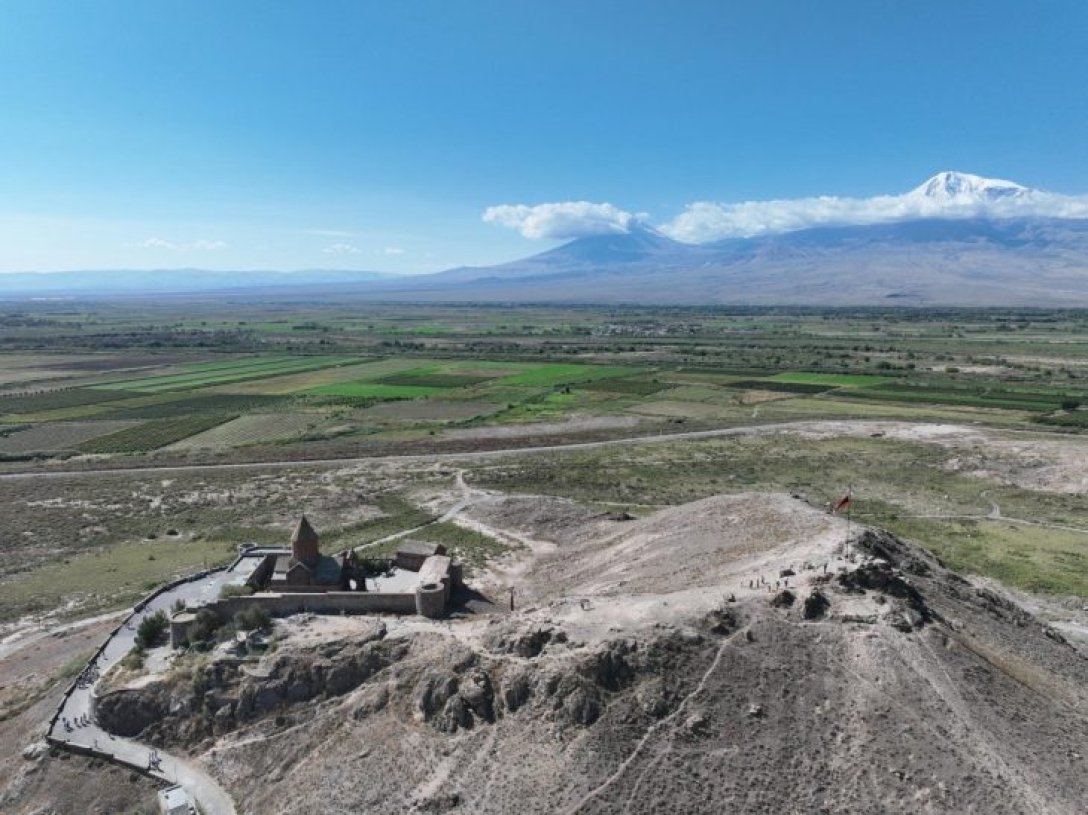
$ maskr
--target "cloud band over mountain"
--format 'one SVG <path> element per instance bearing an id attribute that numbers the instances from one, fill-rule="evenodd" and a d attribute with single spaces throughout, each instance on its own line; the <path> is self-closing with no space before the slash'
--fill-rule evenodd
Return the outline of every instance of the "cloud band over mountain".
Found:
<path id="1" fill-rule="evenodd" d="M 908 193 L 860 198 L 828 196 L 733 203 L 702 201 L 691 203 L 675 218 L 657 226 L 658 231 L 678 241 L 699 244 L 719 240 L 788 232 L 822 226 L 862 225 L 934 218 L 1006 218 L 1023 217 L 1088 218 L 1088 197 L 1057 194 L 1031 189 L 1014 183 L 962 173 L 942 172 Z M 565 240 L 592 235 L 626 233 L 634 223 L 646 220 L 610 204 L 579 201 L 535 205 L 504 205 L 487 208 L 483 221 L 516 229 L 526 237 Z"/>
<path id="2" fill-rule="evenodd" d="M 517 230 L 526 238 L 565 240 L 604 234 L 623 234 L 628 232 L 636 216 L 609 203 L 594 203 L 583 201 L 546 203 L 533 206 L 523 205 L 500 205 L 487 208 L 483 215 L 483 221 Z"/>

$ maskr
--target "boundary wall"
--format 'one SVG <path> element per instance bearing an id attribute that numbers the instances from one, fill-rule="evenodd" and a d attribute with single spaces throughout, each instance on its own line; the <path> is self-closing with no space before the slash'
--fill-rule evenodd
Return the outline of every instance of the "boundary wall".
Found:
<path id="1" fill-rule="evenodd" d="M 83 673 L 82 670 L 65 691 L 53 715 L 49 721 L 45 741 L 51 747 L 61 749 L 71 753 L 101 759 L 122 767 L 139 773 L 145 777 L 169 783 L 169 779 L 150 771 L 146 767 L 132 763 L 118 757 L 107 751 L 75 744 L 54 736 L 53 732 L 72 694 L 77 688 Z M 84 670 L 96 661 L 102 654 L 116 635 L 138 614 L 159 596 L 182 585 L 206 578 L 211 574 L 233 569 L 246 555 L 241 555 L 229 565 L 207 570 L 172 581 L 159 587 L 135 604 L 129 614 L 125 616 L 121 623 L 112 630 L 88 661 Z"/>

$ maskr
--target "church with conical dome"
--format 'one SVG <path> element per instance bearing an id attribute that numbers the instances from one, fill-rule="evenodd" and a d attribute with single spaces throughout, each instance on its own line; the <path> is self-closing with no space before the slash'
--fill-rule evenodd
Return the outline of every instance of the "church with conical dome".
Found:
<path id="1" fill-rule="evenodd" d="M 341 565 L 335 558 L 321 554 L 319 536 L 304 514 L 299 520 L 290 539 L 291 555 L 278 555 L 273 568 L 269 587 L 273 589 L 286 589 L 297 590 L 301 587 L 315 587 L 324 588 L 340 586 L 342 579 Z"/>

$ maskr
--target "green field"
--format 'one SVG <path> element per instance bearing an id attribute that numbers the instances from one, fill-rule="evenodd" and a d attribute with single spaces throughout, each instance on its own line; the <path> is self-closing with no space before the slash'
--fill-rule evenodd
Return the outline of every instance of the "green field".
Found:
<path id="1" fill-rule="evenodd" d="M 614 366 L 598 366 L 567 364 L 552 364 L 534 367 L 521 373 L 500 379 L 498 384 L 509 386 L 533 386 L 537 387 L 574 384 L 588 381 L 629 376 L 640 371 L 636 369 Z"/>
<path id="2" fill-rule="evenodd" d="M 0 364 L 13 386 L 0 396 L 0 411 L 9 425 L 42 425 L 41 436 L 22 436 L 31 448 L 48 439 L 51 425 L 71 437 L 73 425 L 97 421 L 142 422 L 118 437 L 83 440 L 81 449 L 102 454 L 157 450 L 191 460 L 243 447 L 247 456 L 306 456 L 320 443 L 322 457 L 359 452 L 359 445 L 399 445 L 458 426 L 482 427 L 570 420 L 573 429 L 584 416 L 640 416 L 639 432 L 651 433 L 681 421 L 699 429 L 758 421 L 838 417 L 960 419 L 1004 426 L 1036 422 L 1075 432 L 1088 425 L 1078 403 L 1087 396 L 1088 322 L 1076 313 L 1054 312 L 1023 314 L 960 311 L 927 315 L 901 310 L 826 311 L 737 309 L 608 309 L 549 307 L 488 308 L 471 306 L 310 305 L 225 307 L 203 304 L 183 313 L 145 303 L 138 309 L 112 307 L 108 315 L 45 305 L 27 307 L 44 312 L 4 338 L 14 350 Z M 77 340 L 80 325 L 95 326 L 95 342 L 111 329 L 133 348 L 97 356 Z M 231 416 L 244 417 L 229 429 L 204 435 L 200 445 L 177 444 L 179 435 Z M 62 331 L 73 347 L 52 356 L 29 351 Z M 419 408 L 411 411 L 366 412 L 376 404 L 408 400 Z M 313 428 L 307 416 L 318 411 L 328 420 Z M 17 383 L 34 381 L 34 391 L 16 390 Z M 247 425 L 244 416 L 265 417 Z"/>
<path id="3" fill-rule="evenodd" d="M 772 379 L 762 380 L 735 380 L 724 384 L 727 388 L 745 390 L 760 390 L 774 392 L 802 394 L 815 394 L 824 393 L 838 386 L 831 384 L 822 384 L 811 382 L 800 382 L 788 380 Z"/>
<path id="4" fill-rule="evenodd" d="M 64 388 L 20 395 L 0 396 L 0 414 L 26 414 L 106 403 L 123 399 L 128 395 L 104 392 L 88 388 Z"/>
<path id="5" fill-rule="evenodd" d="M 333 385 L 322 386 L 309 391 L 310 394 L 321 396 L 348 397 L 355 399 L 386 400 L 409 399 L 421 398 L 441 393 L 445 389 L 441 387 L 410 385 L 391 385 L 372 382 L 346 382 Z"/>
<path id="6" fill-rule="evenodd" d="M 609 378 L 578 382 L 578 389 L 638 396 L 648 396 L 664 389 L 667 385 L 656 380 L 642 377 L 631 378 L 623 377 L 609 377 Z"/>
<path id="7" fill-rule="evenodd" d="M 863 387 L 882 384 L 890 381 L 887 377 L 866 375 L 848 374 L 832 374 L 790 371 L 770 377 L 775 382 L 820 385 L 832 387 Z"/>
<path id="8" fill-rule="evenodd" d="M 492 377 L 442 373 L 433 373 L 415 370 L 383 377 L 376 382 L 381 384 L 433 388 L 449 388 L 468 387 L 490 381 Z"/>
<path id="9" fill-rule="evenodd" d="M 663 308 L 374 304 L 370 302 L 186 302 L 164 300 L 114 303 L 51 301 L 0 304 L 0 419 L 0 468 L 17 474 L 50 471 L 54 491 L 15 478 L 6 484 L 5 554 L 17 553 L 0 572 L 7 581 L 21 568 L 30 580 L 59 556 L 77 556 L 99 586 L 109 586 L 107 571 L 143 552 L 141 538 L 172 527 L 187 540 L 282 542 L 292 513 L 336 504 L 345 507 L 322 537 L 329 549 L 373 541 L 434 518 L 402 497 L 378 467 L 336 479 L 329 470 L 195 471 L 113 479 L 106 471 L 77 484 L 52 479 L 61 470 L 351 459 L 373 455 L 414 455 L 634 437 L 805 421 L 869 420 L 955 424 L 1027 439 L 1044 430 L 1048 444 L 1074 444 L 1088 428 L 1088 312 L 1053 310 Z M 978 478 L 953 472 L 983 454 L 895 440 L 875 437 L 828 439 L 793 436 L 628 446 L 517 461 L 513 454 L 469 476 L 479 485 L 613 503 L 670 504 L 721 492 L 761 489 L 799 491 L 819 502 L 851 482 L 858 490 L 858 518 L 920 541 L 957 567 L 1033 590 L 1088 596 L 1083 577 L 1088 512 L 1080 495 L 1013 487 L 1000 474 Z M 437 524 L 428 528 L 472 563 L 502 553 L 498 542 Z M 169 572 L 158 555 L 123 581 L 130 588 Z M 986 519 L 985 489 L 1014 522 Z M 12 615 L 36 601 L 25 593 L 8 606 Z M 1051 469 L 1042 456 L 1032 472 L 1043 478 Z M 410 477 L 429 483 L 430 465 Z M 1035 461 L 1028 441 L 1023 460 Z"/>
<path id="10" fill-rule="evenodd" d="M 96 438 L 128 429 L 135 422 L 125 421 L 93 421 L 68 423 L 60 422 L 33 426 L 0 436 L 0 454 L 17 455 L 44 452 L 44 453 L 74 450 Z"/>
<path id="11" fill-rule="evenodd" d="M 87 453 L 134 453 L 152 451 L 203 432 L 233 419 L 232 415 L 199 414 L 183 417 L 152 420 L 92 439 L 78 446 L 80 450 Z"/>
<path id="12" fill-rule="evenodd" d="M 288 439 L 298 436 L 320 424 L 324 418 L 322 414 L 299 413 L 280 413 L 264 414 L 254 413 L 241 416 L 170 444 L 171 449 L 223 449 Z"/>
<path id="13" fill-rule="evenodd" d="M 316 356 L 312 357 L 279 357 L 257 358 L 221 363 L 209 363 L 186 366 L 184 371 L 178 373 L 107 380 L 94 385 L 98 388 L 153 393 L 184 390 L 256 379 L 262 379 L 278 375 L 303 372 L 352 363 L 358 361 L 335 356 Z"/>

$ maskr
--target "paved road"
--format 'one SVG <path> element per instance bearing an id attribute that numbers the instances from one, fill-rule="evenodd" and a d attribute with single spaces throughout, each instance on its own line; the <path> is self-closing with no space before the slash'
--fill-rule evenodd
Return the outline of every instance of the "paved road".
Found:
<path id="1" fill-rule="evenodd" d="M 176 601 L 192 604 L 216 600 L 223 585 L 243 581 L 257 565 L 259 557 L 244 557 L 227 569 L 181 585 L 159 595 L 140 611 L 131 613 L 93 664 L 98 674 L 103 675 L 128 654 L 135 642 L 136 630 L 141 620 L 159 610 L 169 611 Z M 147 768 L 151 748 L 135 740 L 114 736 L 96 725 L 93 719 L 94 682 L 81 682 L 68 698 L 50 735 L 73 744 L 98 750 L 138 768 Z M 229 794 L 193 761 L 160 752 L 159 769 L 151 774 L 171 783 L 180 784 L 200 806 L 206 815 L 234 815 L 235 809 Z M 65 719 L 70 725 L 85 716 L 89 725 L 65 727 Z"/>
<path id="2" fill-rule="evenodd" d="M 816 427 L 842 422 L 879 427 L 887 423 L 921 425 L 934 424 L 881 418 L 877 419 L 819 419 L 776 423 L 772 422 L 716 429 L 628 437 L 587 442 L 576 442 L 554 445 L 504 448 L 489 450 L 302 460 L 283 460 L 262 462 L 151 466 L 146 467 L 32 471 L 0 474 L 0 481 L 37 478 L 96 477 L 106 474 L 129 475 L 147 473 L 175 473 L 232 470 L 294 468 L 309 466 L 347 466 L 378 462 L 422 462 L 468 460 L 502 456 L 535 454 L 600 448 L 604 447 L 690 440 L 728 436 L 778 432 Z M 1005 434 L 1026 434 L 1038 437 L 1051 437 L 1069 441 L 1068 434 L 1028 429 L 1006 428 L 984 428 Z"/>
<path id="3" fill-rule="evenodd" d="M 779 423 L 772 423 L 694 431 L 552 445 L 504 448 L 489 450 L 304 460 L 287 460 L 245 463 L 230 463 L 155 466 L 113 469 L 109 468 L 53 471 L 34 471 L 0 474 L 0 481 L 36 478 L 93 477 L 110 474 L 130 475 L 232 470 L 291 468 L 310 466 L 347 466 L 378 462 L 423 462 L 469 460 L 502 456 L 534 454 L 592 449 L 603 447 L 690 440 L 788 430 L 825 425 L 830 420 L 813 420 Z M 888 420 L 847 420 L 864 424 L 886 424 Z"/>

